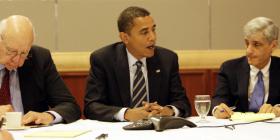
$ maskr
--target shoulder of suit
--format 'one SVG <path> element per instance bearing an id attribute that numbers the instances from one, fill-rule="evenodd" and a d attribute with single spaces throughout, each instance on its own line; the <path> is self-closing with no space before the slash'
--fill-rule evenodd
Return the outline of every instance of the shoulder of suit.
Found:
<path id="1" fill-rule="evenodd" d="M 232 59 L 228 60 L 225 61 L 225 63 L 224 61 L 222 65 L 225 67 L 231 67 L 233 68 L 236 67 L 234 68 L 238 67 L 244 63 L 248 61 L 247 60 L 246 56 L 242 56 L 242 57 Z"/>
<path id="2" fill-rule="evenodd" d="M 91 57 L 92 55 L 97 56 L 111 56 L 113 52 L 114 53 L 116 51 L 122 49 L 120 50 L 125 50 L 125 48 L 122 42 L 118 42 L 111 44 L 103 47 L 99 49 L 95 50 L 91 53 Z"/>
<path id="3" fill-rule="evenodd" d="M 41 47 L 37 45 L 32 45 L 31 50 L 30 48 L 30 52 L 34 54 L 34 53 L 38 53 L 42 54 L 46 53 L 50 53 L 50 51 L 48 49 Z"/>
<path id="4" fill-rule="evenodd" d="M 156 46 L 156 52 L 155 53 L 159 55 L 166 55 L 164 56 L 168 55 L 166 56 L 171 55 L 177 55 L 174 51 L 170 50 L 169 49 L 158 46 Z"/>

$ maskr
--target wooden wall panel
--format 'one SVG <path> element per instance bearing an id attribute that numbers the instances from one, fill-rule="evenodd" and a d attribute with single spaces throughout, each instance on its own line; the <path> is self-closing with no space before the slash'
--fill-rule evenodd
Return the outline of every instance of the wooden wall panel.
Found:
<path id="1" fill-rule="evenodd" d="M 208 94 L 212 96 L 213 95 L 216 84 L 216 78 L 218 71 L 217 69 L 182 69 L 181 71 L 180 69 L 180 74 L 183 86 L 186 88 L 187 94 L 188 97 L 191 104 L 192 110 L 192 115 L 197 115 L 194 106 L 194 99 L 195 95 L 200 94 Z M 86 84 L 87 80 L 88 72 L 60 72 L 61 75 L 66 84 L 67 85 L 80 106 L 80 107 L 83 112 L 84 102 L 84 100 L 83 102 L 85 92 Z"/>
<path id="2" fill-rule="evenodd" d="M 72 94 L 75 98 L 79 105 L 82 112 L 83 112 L 84 104 L 84 99 L 86 84 L 87 80 L 88 72 L 64 72 L 60 73 L 65 83 L 68 87 Z"/>

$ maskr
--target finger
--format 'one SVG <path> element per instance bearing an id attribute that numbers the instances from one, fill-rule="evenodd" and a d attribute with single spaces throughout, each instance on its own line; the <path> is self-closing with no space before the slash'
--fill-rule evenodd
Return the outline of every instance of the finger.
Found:
<path id="1" fill-rule="evenodd" d="M 151 110 L 159 110 L 159 111 L 163 109 L 163 107 L 159 105 L 153 105 L 155 106 L 151 106 Z"/>
<path id="2" fill-rule="evenodd" d="M 265 113 L 272 113 L 273 109 L 272 105 L 271 107 L 268 107 Z"/>
<path id="3" fill-rule="evenodd" d="M 275 112 L 274 114 L 277 116 L 275 117 L 280 117 L 280 107 L 275 106 L 272 108 L 276 111 Z"/>
<path id="4" fill-rule="evenodd" d="M 12 105 L 10 104 L 8 105 L 7 106 L 7 112 L 14 112 L 14 109 Z"/>
<path id="5" fill-rule="evenodd" d="M 144 106 L 149 103 L 145 101 L 142 101 L 142 106 Z"/>
<path id="6" fill-rule="evenodd" d="M 276 118 L 278 113 L 278 112 L 276 108 L 274 107 L 273 106 L 272 113 L 275 114 Z"/>
<path id="7" fill-rule="evenodd" d="M 25 124 L 23 125 L 30 123 L 35 121 L 33 120 L 37 119 L 33 116 L 29 116 L 22 119 L 22 124 Z"/>
<path id="8" fill-rule="evenodd" d="M 214 118 L 215 117 L 219 119 L 223 119 L 231 117 L 230 116 L 230 115 L 223 107 L 219 106 L 218 106 L 214 112 L 213 116 L 214 114 Z"/>
<path id="9" fill-rule="evenodd" d="M 162 107 L 160 110 L 160 114 L 163 116 L 172 116 L 174 112 L 173 109 L 170 108 L 165 106 L 166 107 Z"/>
<path id="10" fill-rule="evenodd" d="M 260 113 L 267 113 L 269 111 L 271 111 L 269 110 L 273 107 L 269 104 L 263 104 L 260 109 L 259 112 Z"/>
<path id="11" fill-rule="evenodd" d="M 36 120 L 37 114 L 36 116 L 36 112 L 30 111 L 22 117 L 22 124 L 27 124 L 35 121 L 33 120 Z"/>
<path id="12" fill-rule="evenodd" d="M 36 118 L 38 119 L 34 120 L 35 124 L 46 124 L 44 123 L 42 118 Z"/>
<path id="13" fill-rule="evenodd" d="M 226 104 L 222 103 L 221 105 L 220 103 L 220 107 L 227 113 L 229 114 L 227 115 L 232 115 L 234 113 Z M 222 111 L 222 110 L 221 109 L 221 111 Z"/>

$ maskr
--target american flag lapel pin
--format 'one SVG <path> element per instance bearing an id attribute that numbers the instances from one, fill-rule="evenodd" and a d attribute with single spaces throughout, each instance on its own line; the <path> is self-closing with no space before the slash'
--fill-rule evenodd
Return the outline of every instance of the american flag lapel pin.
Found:
<path id="1" fill-rule="evenodd" d="M 159 69 L 155 71 L 157 72 L 155 73 L 160 73 L 160 69 Z"/>

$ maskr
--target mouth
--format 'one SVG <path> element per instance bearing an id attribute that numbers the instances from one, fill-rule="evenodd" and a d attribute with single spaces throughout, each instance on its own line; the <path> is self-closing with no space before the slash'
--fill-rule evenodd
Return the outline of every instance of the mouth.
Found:
<path id="1" fill-rule="evenodd" d="M 156 46 L 152 45 L 145 48 L 151 49 L 154 49 L 155 47 Z"/>

